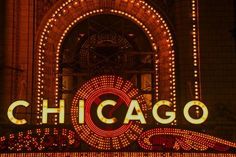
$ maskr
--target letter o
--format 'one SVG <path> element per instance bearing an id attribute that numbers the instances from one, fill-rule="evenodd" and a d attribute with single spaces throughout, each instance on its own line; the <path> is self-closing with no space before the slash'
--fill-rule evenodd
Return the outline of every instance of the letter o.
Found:
<path id="1" fill-rule="evenodd" d="M 192 123 L 193 124 L 201 124 L 206 121 L 206 120 L 208 116 L 208 110 L 205 104 L 200 101 L 194 100 L 195 101 L 191 101 L 186 104 L 183 111 L 184 115 L 184 116 L 188 122 Z M 189 114 L 189 109 L 193 106 L 199 106 L 203 111 L 203 113 L 201 117 L 197 119 L 192 118 Z"/>

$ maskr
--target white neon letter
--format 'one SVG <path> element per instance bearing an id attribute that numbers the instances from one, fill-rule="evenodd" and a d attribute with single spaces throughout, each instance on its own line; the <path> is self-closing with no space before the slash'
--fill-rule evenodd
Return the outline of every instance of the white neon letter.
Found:
<path id="1" fill-rule="evenodd" d="M 104 123 L 108 124 L 112 124 L 116 122 L 118 120 L 115 118 L 111 118 L 109 119 L 104 117 L 102 113 L 102 111 L 104 107 L 109 105 L 114 106 L 116 105 L 116 102 L 112 100 L 104 100 L 106 101 L 101 102 L 98 107 L 97 110 L 97 114 L 99 119 Z"/>
<path id="2" fill-rule="evenodd" d="M 194 100 L 196 101 L 191 101 L 186 104 L 183 111 L 185 117 L 187 121 L 193 124 L 200 124 L 206 121 L 206 120 L 208 116 L 208 110 L 205 104 L 200 101 Z M 189 109 L 193 106 L 199 106 L 203 111 L 203 113 L 201 117 L 197 119 L 193 119 L 189 114 Z"/>
<path id="3" fill-rule="evenodd" d="M 84 124 L 84 100 L 79 100 L 79 124 Z"/>
<path id="4" fill-rule="evenodd" d="M 9 106 L 7 114 L 10 121 L 15 124 L 18 125 L 22 125 L 27 123 L 28 122 L 24 119 L 20 119 L 22 120 L 16 119 L 13 115 L 13 111 L 17 106 L 21 106 L 28 107 L 29 105 L 29 103 L 25 101 L 21 100 L 13 102 L 10 106 Z"/>
<path id="5" fill-rule="evenodd" d="M 165 119 L 161 118 L 158 114 L 158 110 L 160 106 L 164 105 L 165 106 L 171 107 L 172 105 L 173 104 L 169 101 L 165 100 L 161 100 L 157 102 L 154 106 L 152 111 L 153 115 L 153 116 L 155 119 L 157 121 L 162 124 L 168 124 L 174 121 L 176 117 L 176 116 L 175 112 L 167 112 L 164 114 L 170 118 Z"/>
<path id="6" fill-rule="evenodd" d="M 124 120 L 124 124 L 128 124 L 130 120 L 138 120 L 142 123 L 140 124 L 146 124 L 146 121 L 143 114 L 139 104 L 137 100 L 132 100 L 130 104 Z M 133 115 L 132 112 L 133 114 L 134 108 L 137 113 L 137 115 Z"/>
<path id="7" fill-rule="evenodd" d="M 43 100 L 43 104 L 42 117 L 42 123 L 45 124 L 47 123 L 48 119 L 48 113 L 59 113 L 59 123 L 64 123 L 64 115 L 65 113 L 64 108 L 65 104 L 64 100 L 60 100 L 59 104 L 59 108 L 48 108 L 48 100 Z"/>

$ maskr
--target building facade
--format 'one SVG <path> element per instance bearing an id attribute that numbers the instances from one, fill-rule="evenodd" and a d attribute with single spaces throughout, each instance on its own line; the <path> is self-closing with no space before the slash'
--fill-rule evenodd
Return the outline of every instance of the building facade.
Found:
<path id="1" fill-rule="evenodd" d="M 236 83 L 235 16 L 235 4 L 234 0 L 221 1 L 217 0 L 148 0 L 144 1 L 138 0 L 35 0 L 9 0 L 1 4 L 3 12 L 2 35 L 1 49 L 3 50 L 1 56 L 1 82 L 2 86 L 1 97 L 1 112 L 0 121 L 2 134 L 15 129 L 6 114 L 11 103 L 17 100 L 25 100 L 31 104 L 27 109 L 20 107 L 15 110 L 15 114 L 19 119 L 26 118 L 28 125 L 16 126 L 19 130 L 27 128 L 42 126 L 42 103 L 43 99 L 47 99 L 50 107 L 59 108 L 59 99 L 65 99 L 65 123 L 60 125 L 58 113 L 49 115 L 47 126 L 63 128 L 73 128 L 70 112 L 77 93 L 83 89 L 83 85 L 91 79 L 96 78 L 107 83 L 119 84 L 119 77 L 133 84 L 132 88 L 127 86 L 130 91 L 134 86 L 143 96 L 144 102 L 149 110 L 159 100 L 167 100 L 172 102 L 172 106 L 162 111 L 159 116 L 165 117 L 165 111 L 172 110 L 176 112 L 176 119 L 168 125 L 157 125 L 153 119 L 148 119 L 149 125 L 145 128 L 166 127 L 173 127 L 200 132 L 234 142 L 236 141 L 236 118 L 235 114 L 236 108 L 235 102 L 236 90 Z M 209 112 L 208 119 L 201 125 L 190 124 L 184 117 L 183 110 L 185 104 L 192 100 L 200 100 L 207 106 Z M 190 111 L 195 118 L 199 118 L 203 112 L 199 107 L 193 107 Z M 86 151 L 95 149 L 87 146 L 85 142 L 81 149 Z M 90 82 L 93 91 L 99 89 L 94 82 Z M 132 151 L 139 147 L 135 145 L 126 149 Z M 122 111 L 116 114 L 124 115 Z M 99 77 L 105 76 L 104 80 Z M 116 128 L 121 126 L 112 126 Z"/>

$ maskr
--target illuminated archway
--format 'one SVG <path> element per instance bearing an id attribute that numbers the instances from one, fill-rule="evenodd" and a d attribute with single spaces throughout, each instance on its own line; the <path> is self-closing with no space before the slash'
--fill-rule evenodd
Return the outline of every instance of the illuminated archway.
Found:
<path id="1" fill-rule="evenodd" d="M 36 43 L 37 46 L 35 59 L 36 63 L 35 67 L 37 76 L 35 81 L 36 85 L 36 95 L 37 113 L 38 125 L 42 119 L 40 118 L 41 112 L 41 103 L 43 98 L 49 99 L 49 104 L 55 104 L 54 107 L 58 107 L 58 82 L 59 60 L 60 48 L 65 36 L 74 25 L 80 21 L 91 16 L 101 14 L 112 14 L 124 17 L 132 21 L 142 28 L 148 37 L 153 49 L 155 53 L 155 83 L 156 99 L 166 99 L 172 101 L 174 105 L 173 107 L 176 108 L 175 73 L 175 55 L 172 36 L 168 25 L 158 12 L 144 1 L 140 0 L 135 0 L 105 1 L 91 0 L 87 1 L 81 0 L 69 0 L 65 1 L 59 1 L 46 16 L 43 20 L 38 32 L 38 37 Z"/>

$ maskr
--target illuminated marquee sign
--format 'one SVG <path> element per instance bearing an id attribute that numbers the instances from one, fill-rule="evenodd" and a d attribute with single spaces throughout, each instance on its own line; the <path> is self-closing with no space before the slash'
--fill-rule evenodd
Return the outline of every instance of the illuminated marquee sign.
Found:
<path id="1" fill-rule="evenodd" d="M 194 141 L 194 139 L 202 139 L 198 133 L 182 131 L 178 129 L 170 128 L 158 128 L 156 124 L 154 128 L 149 130 L 145 129 L 145 125 L 148 125 L 152 120 L 152 125 L 156 123 L 163 124 L 171 124 L 176 118 L 176 112 L 171 109 L 172 103 L 167 100 L 158 100 L 151 108 L 147 106 L 143 96 L 138 91 L 131 82 L 127 81 L 120 77 L 112 76 L 101 76 L 92 79 L 86 83 L 79 89 L 74 97 L 71 107 L 71 121 L 74 127 L 74 136 L 77 134 L 84 142 L 93 147 L 100 150 L 118 150 L 126 147 L 136 141 L 139 143 L 140 147 L 146 150 L 155 150 L 156 148 L 151 146 L 153 142 L 156 143 L 160 139 L 166 137 L 167 139 L 163 141 L 164 143 L 170 139 L 165 136 L 173 136 L 172 142 L 179 142 L 175 136 L 182 136 L 183 139 L 187 138 L 186 134 L 191 133 L 193 139 L 188 139 L 198 144 L 200 148 L 212 148 L 205 143 L 199 145 L 198 141 Z M 194 100 L 187 103 L 184 107 L 183 114 L 187 121 L 192 124 L 202 124 L 208 118 L 208 110 L 205 104 L 196 100 Z M 42 104 L 42 124 L 48 124 L 48 114 L 59 114 L 59 123 L 63 124 L 65 121 L 65 101 L 60 99 L 59 108 L 48 108 L 48 100 L 43 100 Z M 31 104 L 23 100 L 19 100 L 12 103 L 9 107 L 7 115 L 10 121 L 15 124 L 20 125 L 27 124 L 27 119 L 17 119 L 12 112 L 19 106 L 27 107 Z M 202 115 L 196 119 L 192 117 L 189 111 L 192 106 L 196 106 L 202 109 Z M 165 118 L 161 116 L 160 117 L 161 107 L 168 107 L 168 111 L 165 111 Z M 214 138 L 208 135 L 200 135 L 211 142 L 215 140 Z M 229 145 L 226 141 L 221 141 L 224 145 Z M 235 144 L 231 144 L 230 147 L 235 147 Z M 173 149 L 178 149 L 175 146 L 173 145 Z M 166 146 L 170 148 L 170 143 Z M 185 147 L 180 144 L 179 145 L 185 149 Z M 162 138 L 158 136 L 162 134 Z M 150 142 L 146 142 L 148 138 Z M 152 141 L 158 137 L 157 140 Z"/>
<path id="2" fill-rule="evenodd" d="M 117 106 L 121 105 L 122 101 L 126 104 L 128 108 L 124 119 L 122 124 L 129 124 L 129 122 L 134 120 L 138 121 L 142 124 L 148 124 L 144 116 L 143 111 L 147 114 L 147 108 L 142 96 L 141 94 L 136 101 L 136 99 L 132 99 L 129 97 L 137 94 L 137 89 L 132 89 L 134 93 L 127 94 L 122 90 L 116 87 L 116 85 L 113 87 L 108 87 L 99 89 L 92 92 L 92 99 L 85 100 L 83 99 L 75 99 L 73 104 L 79 104 L 76 106 L 73 105 L 72 114 L 72 119 L 75 121 L 73 117 L 78 117 L 78 124 L 84 124 L 85 110 L 85 102 L 86 104 L 86 113 L 89 114 L 92 103 L 97 103 L 97 109 L 96 113 L 100 121 L 106 124 L 113 124 L 117 122 L 117 118 L 108 118 L 103 115 L 103 110 L 108 106 L 113 106 L 112 111 L 108 111 L 111 113 L 116 111 L 114 108 L 118 108 Z M 183 112 L 185 117 L 187 121 L 193 124 L 201 124 L 207 119 L 208 115 L 208 110 L 206 106 L 201 101 L 194 100 L 187 103 L 184 108 Z M 175 111 L 168 111 L 164 114 L 169 118 L 164 119 L 159 116 L 158 111 L 161 106 L 166 106 L 170 107 L 174 105 L 170 101 L 166 100 L 161 100 L 153 105 L 152 114 L 154 118 L 158 123 L 163 124 L 168 124 L 172 123 L 175 119 L 176 115 Z M 48 100 L 43 100 L 42 119 L 42 123 L 47 125 L 48 118 L 48 114 L 53 113 L 59 113 L 59 123 L 64 123 L 65 109 L 65 104 L 64 100 L 60 100 L 59 108 L 48 108 Z M 16 119 L 13 115 L 13 110 L 18 106 L 22 106 L 27 107 L 30 105 L 28 102 L 21 100 L 16 101 L 9 106 L 8 113 L 8 117 L 11 122 L 18 125 L 26 124 L 28 122 L 24 119 L 20 119 L 22 120 Z M 200 107 L 203 111 L 202 117 L 196 119 L 192 118 L 189 114 L 189 110 L 192 106 L 196 106 Z M 106 96 L 112 95 L 117 97 L 120 99 L 117 101 L 108 99 L 102 101 L 97 99 L 102 95 Z M 134 111 L 137 114 L 133 114 Z"/>
<path id="3" fill-rule="evenodd" d="M 204 103 L 200 101 L 194 100 L 189 102 L 185 105 L 183 113 L 187 121 L 193 124 L 202 124 L 207 119 L 208 115 L 208 110 Z M 142 110 L 138 101 L 139 100 L 131 100 L 131 101 L 128 105 L 127 104 L 128 108 L 126 115 L 124 119 L 123 124 L 127 124 L 132 120 L 137 120 L 141 122 L 141 124 L 147 124 L 147 122 L 144 117 Z M 169 117 L 165 119 L 160 117 L 158 114 L 158 109 L 162 106 L 166 106 L 171 107 L 172 105 L 171 101 L 165 100 L 159 100 L 153 107 L 152 112 L 153 116 L 158 123 L 163 124 L 169 124 L 173 122 L 174 121 L 176 117 L 176 113 L 173 111 L 168 111 L 165 115 Z M 48 105 L 48 101 L 43 99 L 42 121 L 43 124 L 47 124 L 48 118 L 48 114 L 53 113 L 57 113 L 60 115 L 59 118 L 59 123 L 63 124 L 64 122 L 65 110 L 64 108 L 65 104 L 64 100 L 60 100 L 60 107 L 58 108 L 49 108 Z M 98 106 L 97 111 L 97 115 L 100 121 L 106 124 L 113 124 L 117 122 L 117 118 L 106 118 L 103 114 L 103 108 L 107 106 L 111 106 L 115 107 L 118 103 L 117 101 L 111 100 L 108 99 L 101 102 Z M 28 122 L 24 119 L 18 120 L 20 119 L 15 118 L 13 114 L 13 110 L 18 106 L 22 106 L 27 107 L 30 105 L 28 102 L 22 100 L 18 100 L 11 104 L 8 110 L 8 117 L 11 122 L 18 125 L 22 125 L 27 123 Z M 78 114 L 79 118 L 78 119 L 79 124 L 84 124 L 85 110 L 85 100 L 79 100 L 78 105 L 79 112 Z M 198 106 L 203 110 L 203 114 L 201 117 L 196 119 L 191 117 L 189 114 L 189 109 L 194 106 Z M 133 114 L 133 112 L 135 112 L 138 114 Z"/>
<path id="4" fill-rule="evenodd" d="M 105 2 L 65 0 L 58 3 L 58 8 L 52 9 L 52 14 L 49 13 L 42 25 L 37 42 L 37 53 L 35 58 L 37 63 L 36 100 L 36 104 L 29 104 L 27 101 L 21 100 L 16 101 L 9 105 L 7 115 L 10 121 L 18 127 L 19 125 L 26 126 L 30 123 L 27 119 L 21 119 L 13 112 L 20 106 L 26 108 L 32 106 L 36 108 L 37 124 L 42 124 L 30 129 L 25 130 L 15 133 L 6 133 L 6 135 L 0 137 L 0 152 L 11 153 L 15 156 L 20 156 L 17 152 L 25 152 L 29 153 L 21 156 L 35 156 L 35 154 L 29 152 L 39 152 L 36 156 L 55 156 L 56 154 L 48 154 L 44 152 L 48 152 L 62 151 L 66 153 L 59 153 L 58 156 L 151 156 L 183 156 L 184 153 L 192 151 L 192 155 L 187 154 L 187 156 L 226 156 L 225 152 L 236 152 L 236 143 L 231 142 L 201 133 L 177 128 L 176 114 L 176 104 L 175 53 L 173 35 L 165 19 L 153 8 L 144 1 L 126 1 L 128 0 Z M 102 76 L 91 79 L 80 88 L 75 95 L 71 103 L 66 104 L 64 100 L 59 100 L 60 94 L 59 81 L 60 59 L 63 42 L 70 31 L 77 23 L 92 15 L 108 14 L 122 16 L 136 23 L 146 34 L 150 40 L 154 54 L 154 59 L 155 75 L 154 79 L 155 87 L 152 98 L 158 99 L 151 105 L 146 103 L 144 98 L 132 83 L 116 76 Z M 187 122 L 195 125 L 199 125 L 205 122 L 208 116 L 208 110 L 206 106 L 201 100 L 200 59 L 199 35 L 198 0 L 191 0 L 192 22 L 192 38 L 193 74 L 194 100 L 188 102 L 181 111 Z M 73 126 L 69 128 L 63 125 L 48 127 L 50 114 L 57 114 L 60 124 L 68 124 L 65 119 L 65 114 L 70 114 L 70 123 Z M 161 91 L 158 84 L 167 76 L 166 82 L 159 84 L 170 84 L 167 88 L 171 89 L 167 100 L 159 100 Z M 52 90 L 55 88 L 55 93 L 49 96 L 56 104 L 49 103 L 49 100 L 43 99 L 47 88 Z M 55 75 L 46 76 L 53 79 L 46 79 L 45 69 L 54 69 Z M 194 107 L 197 107 L 197 112 L 201 111 L 199 116 L 195 117 L 190 110 Z M 167 58 L 166 67 L 161 64 L 161 57 Z M 66 111 L 66 106 L 70 106 L 70 112 Z M 159 71 L 163 69 L 168 69 L 165 73 Z M 105 150 L 106 152 L 101 153 L 96 150 Z M 214 152 L 210 155 L 205 151 Z M 49 107 L 51 104 L 58 107 Z M 119 149 L 123 152 L 114 152 Z M 224 152 L 224 154 L 218 154 L 218 152 Z M 55 55 L 52 55 L 52 49 Z"/>
<path id="5" fill-rule="evenodd" d="M 171 124 L 176 118 L 176 112 L 172 108 L 172 103 L 167 100 L 158 100 L 152 107 L 148 106 L 143 96 L 131 82 L 127 81 L 120 77 L 107 75 L 109 76 L 102 76 L 91 79 L 80 88 L 75 95 L 72 102 L 70 112 L 71 122 L 74 128 L 44 128 L 44 125 L 40 125 L 36 128 L 14 134 L 11 134 L 0 137 L 0 152 L 13 152 L 26 151 L 28 152 L 37 151 L 80 150 L 82 141 L 94 150 L 120 150 L 125 149 L 133 144 L 137 147 L 135 150 L 139 149 L 145 151 L 191 151 L 203 151 L 210 150 L 223 152 L 230 150 L 235 150 L 236 144 L 231 142 L 227 141 L 201 133 L 175 128 L 168 128 L 166 124 Z M 208 118 L 208 109 L 201 101 L 194 100 L 187 103 L 183 109 L 183 114 L 186 120 L 192 124 L 201 124 Z M 65 101 L 60 99 L 58 108 L 52 108 L 48 107 L 48 100 L 43 100 L 42 105 L 42 124 L 48 124 L 48 114 L 59 114 L 59 123 L 65 123 Z M 22 99 L 14 102 L 9 106 L 7 116 L 12 123 L 19 125 L 27 124 L 27 119 L 19 119 L 14 115 L 14 111 L 19 105 L 26 108 L 31 105 Z M 197 118 L 191 115 L 190 109 L 194 106 L 202 109 L 202 114 Z M 156 125 L 157 124 L 165 124 L 164 126 Z M 161 110 L 164 106 L 167 110 Z M 160 113 L 165 114 L 164 118 Z"/>

